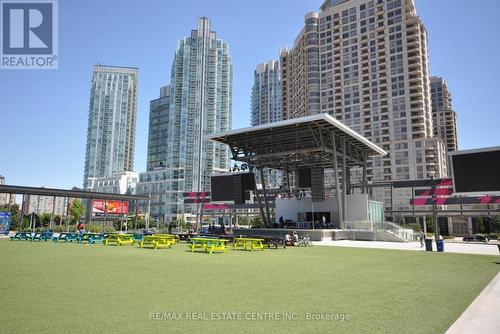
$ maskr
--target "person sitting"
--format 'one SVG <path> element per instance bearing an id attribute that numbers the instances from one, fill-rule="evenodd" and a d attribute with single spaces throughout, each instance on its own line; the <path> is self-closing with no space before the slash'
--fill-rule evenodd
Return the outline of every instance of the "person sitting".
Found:
<path id="1" fill-rule="evenodd" d="M 81 235 L 83 235 L 85 232 L 85 227 L 83 223 L 81 221 L 79 224 L 78 222 L 77 229 L 78 233 Z"/>
<path id="2" fill-rule="evenodd" d="M 290 246 L 292 245 L 291 241 L 291 237 L 289 233 L 286 233 L 285 236 L 285 240 L 284 238 L 285 244 L 285 246 Z"/>

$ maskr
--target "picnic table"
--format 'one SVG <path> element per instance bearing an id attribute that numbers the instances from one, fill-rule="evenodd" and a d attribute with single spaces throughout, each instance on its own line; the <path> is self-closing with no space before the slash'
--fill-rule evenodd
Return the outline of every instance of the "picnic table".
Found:
<path id="1" fill-rule="evenodd" d="M 173 246 L 174 245 L 178 243 L 180 239 L 178 235 L 172 234 L 153 234 L 156 236 L 161 236 L 171 238 L 173 242 Z"/>
<path id="2" fill-rule="evenodd" d="M 32 236 L 32 233 L 30 232 L 17 232 L 15 235 L 10 237 L 11 242 L 12 241 L 19 240 L 31 240 Z"/>
<path id="3" fill-rule="evenodd" d="M 257 249 L 264 250 L 264 246 L 263 243 L 264 239 L 259 238 L 237 237 L 238 238 L 234 238 L 233 249 L 238 249 L 255 251 L 253 250 Z"/>
<path id="4" fill-rule="evenodd" d="M 255 236 L 255 238 L 259 238 L 264 239 L 264 246 L 267 246 L 267 248 L 272 249 L 276 249 L 281 246 L 286 249 L 286 246 L 283 238 L 276 237 L 270 236 Z"/>
<path id="5" fill-rule="evenodd" d="M 76 233 L 66 232 L 62 232 L 58 234 L 60 235 L 55 236 L 51 237 L 54 242 L 71 242 L 75 240 L 77 240 L 77 235 Z"/>
<path id="6" fill-rule="evenodd" d="M 84 233 L 84 234 L 78 237 L 78 243 L 82 243 L 86 242 L 89 244 L 102 243 L 104 240 L 104 238 L 102 234 L 92 233 Z"/>
<path id="7" fill-rule="evenodd" d="M 171 248 L 176 242 L 174 237 L 169 235 L 161 234 L 154 234 L 152 235 L 146 235 L 140 243 L 140 248 L 142 248 L 146 245 L 151 245 L 155 249 L 157 249 L 161 247 Z"/>
<path id="8" fill-rule="evenodd" d="M 107 246 L 108 245 L 112 243 L 116 244 L 117 246 L 126 245 L 133 245 L 135 241 L 132 234 L 108 234 L 107 238 L 105 239 L 104 240 L 103 244 Z"/>
<path id="9" fill-rule="evenodd" d="M 213 238 L 199 237 L 191 238 L 189 244 L 188 242 L 188 247 L 190 247 L 192 253 L 197 249 L 200 249 L 211 254 L 215 251 L 219 251 L 226 252 L 226 243 L 229 241 L 226 239 Z"/>
<path id="10" fill-rule="evenodd" d="M 140 233 L 133 233 L 133 238 L 135 242 L 140 243 L 144 238 L 144 234 Z"/>
<path id="11" fill-rule="evenodd" d="M 34 233 L 31 238 L 31 241 L 47 241 L 51 239 L 53 235 L 53 233 L 48 231 L 46 231 L 42 232 Z"/>

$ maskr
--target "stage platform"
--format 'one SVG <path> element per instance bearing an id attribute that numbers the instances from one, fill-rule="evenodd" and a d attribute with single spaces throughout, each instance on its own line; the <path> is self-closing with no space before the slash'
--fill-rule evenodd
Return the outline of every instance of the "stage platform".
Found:
<path id="1" fill-rule="evenodd" d="M 299 236 L 304 236 L 308 235 L 312 241 L 350 240 L 367 241 L 377 241 L 400 242 L 408 241 L 386 231 L 361 230 L 349 229 L 344 230 L 340 229 L 262 229 L 237 228 L 233 229 L 233 236 L 240 236 L 252 237 L 265 236 L 283 238 L 288 233 L 291 235 L 295 230 Z"/>

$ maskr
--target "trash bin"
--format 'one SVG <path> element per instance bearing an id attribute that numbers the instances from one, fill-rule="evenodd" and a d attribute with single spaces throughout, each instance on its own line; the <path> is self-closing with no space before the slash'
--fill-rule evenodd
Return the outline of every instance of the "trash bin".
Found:
<path id="1" fill-rule="evenodd" d="M 432 243 L 433 239 L 425 239 L 425 245 L 426 251 L 428 251 L 432 252 Z"/>
<path id="2" fill-rule="evenodd" d="M 444 240 L 437 240 L 436 243 L 436 247 L 438 252 L 444 252 Z"/>

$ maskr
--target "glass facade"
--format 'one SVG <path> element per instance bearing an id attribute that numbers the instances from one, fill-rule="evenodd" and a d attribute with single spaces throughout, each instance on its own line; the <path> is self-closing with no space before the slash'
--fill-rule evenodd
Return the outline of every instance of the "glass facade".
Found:
<path id="1" fill-rule="evenodd" d="M 167 94 L 166 89 L 162 89 L 162 98 L 151 101 L 150 126 L 148 148 L 148 171 L 141 174 L 137 192 L 145 194 L 152 193 L 154 198 L 150 205 L 152 215 L 169 221 L 181 213 L 195 213 L 195 208 L 191 205 L 183 206 L 181 198 L 183 192 L 210 191 L 210 175 L 228 171 L 230 166 L 230 152 L 227 146 L 214 143 L 205 139 L 206 135 L 230 130 L 232 122 L 232 63 L 228 44 L 217 37 L 216 32 L 211 31 L 211 20 L 203 17 L 198 19 L 198 26 L 196 30 L 192 30 L 191 35 L 178 41 L 176 53 L 172 64 L 171 81 Z"/>
<path id="2" fill-rule="evenodd" d="M 88 178 L 106 177 L 115 174 L 133 170 L 134 149 L 137 106 L 137 88 L 138 68 L 119 67 L 96 65 L 93 72 L 90 101 L 85 161 L 84 178 L 84 188 L 88 187 Z"/>

